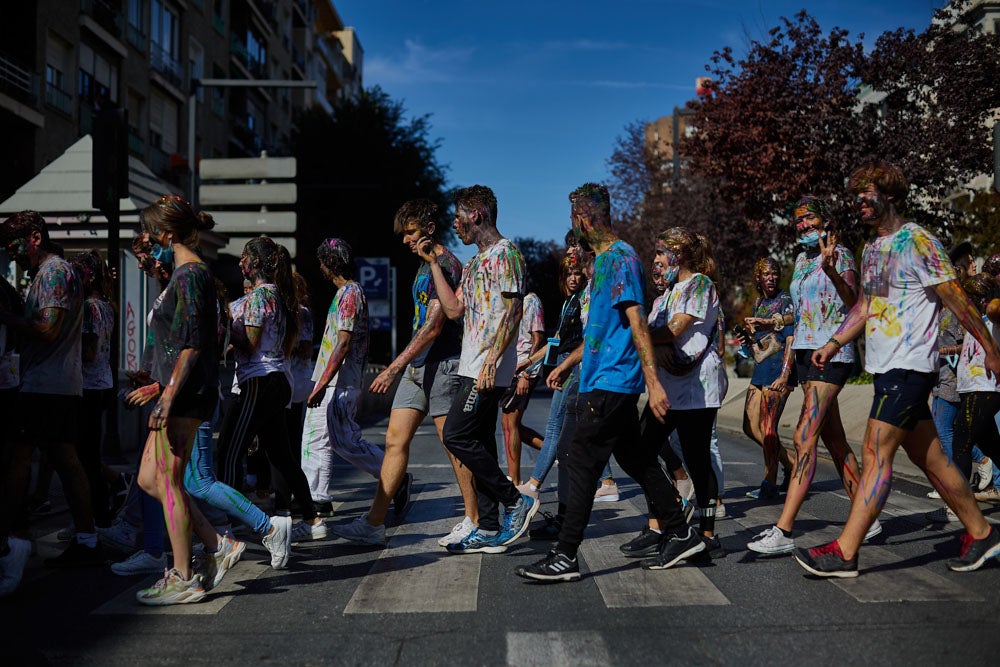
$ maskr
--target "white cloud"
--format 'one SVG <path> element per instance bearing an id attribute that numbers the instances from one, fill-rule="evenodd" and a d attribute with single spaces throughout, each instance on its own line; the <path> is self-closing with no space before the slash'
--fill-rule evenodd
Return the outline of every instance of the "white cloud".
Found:
<path id="1" fill-rule="evenodd" d="M 453 83 L 463 79 L 462 70 L 465 64 L 469 62 L 474 52 L 474 48 L 445 47 L 439 48 L 429 47 L 415 40 L 406 39 L 402 53 L 395 56 L 374 55 L 366 58 L 364 75 L 366 80 L 381 84 Z"/>

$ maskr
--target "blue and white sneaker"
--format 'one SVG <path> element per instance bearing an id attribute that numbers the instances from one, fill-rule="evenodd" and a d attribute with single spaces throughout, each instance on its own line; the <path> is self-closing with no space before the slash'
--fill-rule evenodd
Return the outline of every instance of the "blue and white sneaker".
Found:
<path id="1" fill-rule="evenodd" d="M 477 527 L 470 532 L 467 536 L 457 543 L 447 545 L 446 549 L 449 553 L 456 554 L 488 553 L 492 554 L 503 553 L 508 548 L 501 543 L 502 531 L 496 535 L 491 536 L 483 535 Z"/>
<path id="2" fill-rule="evenodd" d="M 522 494 L 517 503 L 504 513 L 503 522 L 500 533 L 501 544 L 506 545 L 511 544 L 521 537 L 528 529 L 531 520 L 537 511 L 539 506 L 538 501 L 530 496 Z"/>

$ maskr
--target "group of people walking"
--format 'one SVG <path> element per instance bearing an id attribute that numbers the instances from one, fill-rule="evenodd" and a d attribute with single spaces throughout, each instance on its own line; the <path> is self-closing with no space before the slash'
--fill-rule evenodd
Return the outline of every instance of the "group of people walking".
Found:
<path id="1" fill-rule="evenodd" d="M 401 519 L 410 505 L 409 447 L 419 425 L 430 415 L 454 471 L 465 514 L 439 544 L 452 554 L 501 553 L 530 530 L 530 539 L 555 541 L 546 557 L 516 570 L 518 576 L 545 582 L 580 579 L 578 554 L 594 503 L 619 497 L 609 467 L 610 457 L 641 486 L 648 510 L 648 524 L 620 550 L 650 570 L 667 569 L 686 559 L 724 557 L 714 520 L 724 513 L 715 421 L 728 389 L 723 316 L 711 244 L 705 237 L 678 226 L 656 235 L 651 277 L 658 294 L 647 311 L 645 272 L 634 249 L 614 234 L 608 189 L 589 182 L 569 194 L 571 227 L 559 272 L 564 301 L 555 335 L 546 340 L 540 302 L 528 290 L 524 257 L 497 229 L 497 201 L 491 189 L 478 185 L 455 192 L 454 232 L 477 252 L 464 267 L 440 240 L 437 207 L 424 199 L 404 203 L 392 229 L 422 262 L 413 283 L 414 331 L 408 346 L 366 387 L 363 382 L 368 343 L 368 309 L 348 242 L 327 238 L 316 251 L 323 276 L 335 286 L 316 361 L 312 365 L 313 320 L 306 286 L 283 246 L 264 236 L 247 242 L 240 261 L 246 293 L 231 303 L 198 252 L 198 232 L 213 228 L 212 218 L 176 196 L 164 196 L 142 211 L 133 249 L 142 269 L 162 287 L 147 319 L 149 334 L 141 368 L 130 371 L 125 403 L 148 411 L 148 433 L 133 488 L 117 520 L 111 522 L 107 472 L 100 464 L 99 437 L 77 438 L 78 426 L 91 420 L 111 388 L 108 352 L 114 312 L 100 286 L 107 267 L 95 252 L 66 263 L 37 212 L 19 212 L 0 226 L 0 239 L 10 256 L 34 276 L 25 298 L 6 289 L 0 311 L 0 381 L 6 424 L 3 452 L 7 471 L 0 500 L 0 595 L 16 589 L 29 554 L 27 487 L 34 447 L 42 450 L 64 484 L 74 524 L 68 549 L 47 566 L 104 564 L 106 548 L 133 552 L 111 568 L 121 574 L 165 571 L 162 579 L 136 596 L 144 605 L 195 602 L 220 581 L 246 549 L 231 529 L 232 519 L 259 536 L 275 569 L 286 568 L 292 543 L 336 536 L 361 544 L 384 545 L 390 504 Z M 973 570 L 1000 553 L 1000 534 L 984 520 L 968 480 L 974 463 L 1000 455 L 998 427 L 1000 354 L 992 328 L 1000 313 L 1000 287 L 992 274 L 960 278 L 937 238 L 900 216 L 908 186 L 896 166 L 870 161 L 853 172 L 848 186 L 859 218 L 873 230 L 858 267 L 823 199 L 804 195 L 792 215 L 800 245 L 788 294 L 780 289 L 781 265 L 774 257 L 760 258 L 753 277 L 761 294 L 735 332 L 756 366 L 746 398 L 744 431 L 764 449 L 764 480 L 749 496 L 770 501 L 785 493 L 781 518 L 746 545 L 760 554 L 794 553 L 801 566 L 818 576 L 857 576 L 860 544 L 882 530 L 877 518 L 891 486 L 892 458 L 901 445 L 966 531 L 951 570 Z M 814 475 L 818 440 L 824 440 L 853 505 L 842 534 L 827 546 L 795 551 L 793 526 Z M 860 464 L 847 443 L 836 399 L 856 364 L 862 332 L 866 370 L 873 374 L 875 394 Z M 378 481 L 368 511 L 353 521 L 327 526 L 334 453 Z M 274 511 L 268 515 L 240 492 L 244 461 L 253 441 L 274 473 Z M 396 386 L 383 448 L 365 440 L 355 418 L 363 391 L 386 394 Z M 542 378 L 554 392 L 544 436 L 520 423 L 529 395 Z M 791 455 L 778 440 L 777 423 L 788 396 L 798 384 L 804 393 Z M 237 362 L 232 401 L 223 418 L 216 452 L 212 446 L 220 406 L 219 365 L 229 353 Z M 544 481 L 558 460 L 558 510 L 530 529 Z M 520 450 L 524 443 L 540 450 L 531 476 L 521 483 Z M 500 411 L 509 469 L 501 468 L 495 434 Z M 940 393 L 952 367 L 953 395 Z"/>

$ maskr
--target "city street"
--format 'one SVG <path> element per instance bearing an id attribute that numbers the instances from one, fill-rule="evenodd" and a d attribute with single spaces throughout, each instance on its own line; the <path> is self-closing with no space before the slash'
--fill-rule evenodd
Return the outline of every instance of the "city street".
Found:
<path id="1" fill-rule="evenodd" d="M 462 517 L 453 475 L 429 421 L 413 443 L 410 471 L 415 474 L 414 505 L 403 523 L 390 529 L 388 548 L 363 548 L 334 539 L 294 547 L 288 570 L 276 572 L 266 565 L 264 548 L 250 536 L 246 555 L 201 604 L 159 608 L 140 607 L 134 600 L 135 591 L 152 583 L 156 576 L 117 577 L 106 569 L 55 571 L 43 569 L 41 559 L 60 548 L 55 533 L 70 521 L 64 508 L 38 525 L 38 552 L 18 593 L 0 601 L 5 664 L 178 664 L 182 663 L 555 665 L 708 664 L 977 664 L 1000 649 L 995 602 L 1000 596 L 1000 564 L 992 562 L 978 572 L 957 575 L 944 565 L 958 550 L 959 524 L 928 525 L 923 514 L 940 506 L 925 496 L 928 485 L 898 478 L 881 520 L 886 530 L 861 551 L 859 579 L 826 581 L 810 578 L 790 557 L 760 558 L 745 549 L 746 542 L 777 519 L 781 504 L 748 500 L 744 493 L 759 484 L 762 468 L 760 450 L 741 435 L 719 433 L 725 465 L 727 518 L 716 525 L 728 555 L 720 560 L 649 573 L 619 554 L 618 545 L 642 529 L 645 507 L 637 486 L 616 468 L 622 501 L 597 505 L 581 553 L 584 578 L 575 584 L 537 585 L 515 577 L 513 570 L 542 556 L 550 544 L 521 541 L 503 555 L 449 556 L 435 541 Z M 831 540 L 848 514 L 848 501 L 829 463 L 824 461 L 795 528 L 800 547 Z M 348 466 L 336 468 L 334 523 L 352 520 L 366 509 L 376 484 Z M 549 395 L 537 394 L 524 421 L 541 430 L 548 409 Z M 542 497 L 544 510 L 555 512 L 554 468 Z M 365 430 L 372 441 L 384 441 L 384 422 Z M 1000 521 L 1000 507 L 982 505 L 993 523 Z"/>

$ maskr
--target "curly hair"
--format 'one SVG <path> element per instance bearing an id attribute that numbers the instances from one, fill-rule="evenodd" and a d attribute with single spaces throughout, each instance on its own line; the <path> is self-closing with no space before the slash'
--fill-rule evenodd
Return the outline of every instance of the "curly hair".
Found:
<path id="1" fill-rule="evenodd" d="M 979 273 L 965 279 L 962 284 L 965 291 L 972 301 L 979 306 L 983 305 L 996 298 L 1000 297 L 1000 282 L 992 275 L 985 273 Z"/>
<path id="2" fill-rule="evenodd" d="M 268 237 L 263 236 L 247 241 L 243 251 L 250 264 L 253 275 L 276 286 L 286 323 L 285 335 L 281 345 L 287 357 L 298 341 L 300 327 L 298 302 L 292 273 L 291 260 L 288 250 Z"/>
<path id="3" fill-rule="evenodd" d="M 141 229 L 154 236 L 163 230 L 174 234 L 176 242 L 193 249 L 198 245 L 198 232 L 212 229 L 215 225 L 213 218 L 209 213 L 202 211 L 196 213 L 189 202 L 176 195 L 164 195 L 148 206 L 140 211 L 139 216 Z"/>
<path id="4" fill-rule="evenodd" d="M 671 251 L 677 254 L 682 265 L 686 266 L 689 270 L 706 275 L 712 280 L 716 280 L 716 265 L 710 243 L 706 237 L 692 232 L 685 228 L 679 227 L 674 227 L 666 230 L 657 236 L 657 240 L 661 242 Z"/>
<path id="5" fill-rule="evenodd" d="M 473 185 L 456 191 L 453 197 L 453 202 L 456 208 L 461 208 L 469 212 L 477 211 L 492 224 L 496 224 L 498 212 L 497 202 L 494 192 L 488 187 L 481 185 Z"/>
<path id="6" fill-rule="evenodd" d="M 755 284 L 756 282 L 759 286 L 762 275 L 769 270 L 776 272 L 780 282 L 781 272 L 781 265 L 774 259 L 770 257 L 762 257 L 755 263 L 753 275 Z"/>
<path id="7" fill-rule="evenodd" d="M 426 232 L 428 228 L 436 223 L 439 209 L 435 203 L 427 199 L 416 199 L 405 202 L 397 211 L 394 218 L 394 234 L 401 235 L 406 233 L 408 227 L 414 226 Z"/>
<path id="8" fill-rule="evenodd" d="M 351 246 L 341 238 L 327 238 L 317 247 L 317 257 L 322 266 L 335 275 L 348 279 L 353 279 L 356 273 L 356 267 Z"/>
<path id="9" fill-rule="evenodd" d="M 24 210 L 7 217 L 0 227 L 0 242 L 5 247 L 13 241 L 20 239 L 27 239 L 33 232 L 39 232 L 42 240 L 42 248 L 48 252 L 56 253 L 57 245 L 50 240 L 45 219 L 41 214 L 33 210 Z"/>
<path id="10" fill-rule="evenodd" d="M 994 254 L 985 260 L 981 271 L 1000 279 L 1000 254 Z"/>
<path id="11" fill-rule="evenodd" d="M 858 194 L 870 185 L 875 185 L 880 193 L 893 197 L 897 209 L 901 208 L 907 197 L 909 190 L 909 185 L 900 168 L 881 160 L 870 160 L 857 167 L 849 176 L 847 189 L 849 193 Z"/>
<path id="12" fill-rule="evenodd" d="M 573 190 L 568 197 L 573 207 L 583 209 L 592 217 L 596 216 L 605 223 L 610 223 L 611 209 L 610 195 L 606 186 L 592 182 L 588 182 Z"/>

